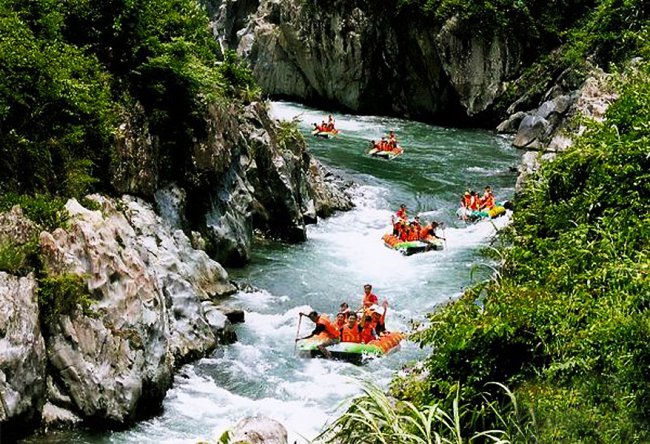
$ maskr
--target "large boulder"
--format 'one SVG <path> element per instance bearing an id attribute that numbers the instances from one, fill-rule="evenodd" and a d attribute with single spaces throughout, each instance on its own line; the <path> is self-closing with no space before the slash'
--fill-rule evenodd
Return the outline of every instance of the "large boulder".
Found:
<path id="1" fill-rule="evenodd" d="M 594 68 L 578 89 L 571 91 L 565 91 L 566 87 L 562 83 L 563 72 L 558 80 L 559 84 L 550 88 L 544 96 L 545 100 L 535 109 L 525 114 L 521 121 L 513 143 L 515 147 L 531 150 L 524 155 L 517 180 L 516 188 L 518 192 L 522 190 L 525 182 L 541 165 L 540 159 L 544 161 L 554 158 L 556 153 L 568 149 L 573 143 L 573 137 L 582 133 L 585 129 L 580 122 L 584 119 L 603 121 L 608 106 L 615 101 L 617 97 L 610 84 L 610 76 L 598 68 Z M 521 117 L 521 112 L 517 112 L 499 126 L 500 130 L 508 127 L 508 122 L 513 122 Z"/>
<path id="2" fill-rule="evenodd" d="M 59 314 L 50 320 L 47 349 L 52 370 L 48 393 L 50 404 L 46 412 L 56 421 L 70 413 L 89 421 L 97 421 L 105 425 L 127 423 L 158 408 L 171 382 L 174 367 L 188 360 L 202 356 L 214 348 L 218 341 L 213 327 L 206 317 L 206 304 L 234 291 L 223 268 L 208 257 L 206 253 L 192 248 L 189 240 L 181 230 L 174 230 L 157 216 L 150 205 L 136 198 L 126 197 L 118 201 L 98 196 L 91 196 L 102 208 L 94 211 L 85 208 L 73 199 L 65 205 L 71 217 L 68 228 L 41 233 L 40 243 L 45 269 L 50 276 L 77 275 L 84 281 L 91 303 L 89 308 Z"/>
<path id="3" fill-rule="evenodd" d="M 39 419 L 45 399 L 46 387 L 46 367 L 47 359 L 45 343 L 41 333 L 37 300 L 37 285 L 33 274 L 20 278 L 0 271 L 0 431 L 4 428 L 7 434 Z"/>
<path id="4" fill-rule="evenodd" d="M 229 442 L 244 444 L 287 444 L 288 440 L 287 431 L 283 425 L 277 421 L 264 416 L 255 416 L 251 417 L 247 417 L 238 422 L 232 429 Z"/>

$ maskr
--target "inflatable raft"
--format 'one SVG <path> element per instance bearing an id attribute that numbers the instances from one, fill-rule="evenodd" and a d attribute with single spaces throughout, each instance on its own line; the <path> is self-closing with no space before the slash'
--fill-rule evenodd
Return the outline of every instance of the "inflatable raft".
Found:
<path id="1" fill-rule="evenodd" d="M 328 346 L 327 349 L 331 354 L 332 359 L 340 360 L 360 364 L 366 359 L 384 356 L 399 350 L 401 341 L 407 336 L 400 332 L 390 332 L 366 344 L 361 343 L 341 342 Z M 321 351 L 317 347 L 328 340 L 327 334 L 323 332 L 310 338 L 299 341 L 297 345 L 298 355 L 303 358 L 308 358 L 323 357 Z"/>
<path id="2" fill-rule="evenodd" d="M 328 138 L 332 138 L 341 132 L 339 130 L 335 129 L 328 131 L 320 131 L 316 129 L 312 131 L 312 135 L 317 137 Z"/>
<path id="3" fill-rule="evenodd" d="M 401 241 L 395 236 L 391 234 L 385 234 L 382 239 L 387 247 L 398 251 L 405 256 L 409 256 L 413 254 L 434 250 L 442 250 L 444 246 L 443 240 L 431 236 L 427 241 L 406 241 L 408 242 Z"/>
<path id="4" fill-rule="evenodd" d="M 467 208 L 462 207 L 457 210 L 457 215 L 459 219 L 462 219 L 467 221 L 474 222 L 484 219 L 493 219 L 501 216 L 506 213 L 506 206 L 502 205 L 496 205 L 488 210 L 471 210 Z M 505 204 L 507 205 L 507 201 Z"/>
<path id="5" fill-rule="evenodd" d="M 371 149 L 369 152 L 370 156 L 379 157 L 389 160 L 393 159 L 401 155 L 404 151 L 399 145 L 391 150 L 380 150 L 376 148 Z"/>

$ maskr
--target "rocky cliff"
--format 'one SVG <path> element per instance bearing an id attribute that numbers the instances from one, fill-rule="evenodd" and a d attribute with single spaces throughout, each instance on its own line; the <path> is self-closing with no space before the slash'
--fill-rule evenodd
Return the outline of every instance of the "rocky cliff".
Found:
<path id="1" fill-rule="evenodd" d="M 542 161 L 552 160 L 558 152 L 564 151 L 573 144 L 572 138 L 583 133 L 584 129 L 579 119 L 602 120 L 609 105 L 615 101 L 617 97 L 609 84 L 610 76 L 600 69 L 593 67 L 581 84 L 574 88 L 563 87 L 562 75 L 554 82 L 552 87 L 544 94 L 539 104 L 524 111 L 516 111 L 522 100 L 514 102 L 509 110 L 513 114 L 497 126 L 497 131 L 504 134 L 513 134 L 513 146 L 526 150 L 522 158 L 516 185 L 517 192 L 521 191 L 527 178 L 540 168 Z"/>
<path id="2" fill-rule="evenodd" d="M 255 77 L 268 94 L 312 103 L 329 104 L 359 113 L 390 114 L 425 120 L 445 121 L 457 124 L 468 123 L 487 111 L 504 89 L 504 82 L 518 73 L 522 52 L 521 45 L 505 32 L 498 34 L 467 32 L 452 18 L 439 29 L 432 29 L 423 17 L 394 10 L 392 6 L 365 0 L 337 0 L 324 4 L 315 1 L 283 0 L 208 0 L 209 9 L 213 14 L 214 33 L 223 48 L 235 50 L 250 61 Z"/>
<path id="3" fill-rule="evenodd" d="M 89 210 L 74 200 L 68 201 L 66 208 L 71 217 L 66 228 L 40 232 L 39 247 L 42 267 L 38 281 L 32 274 L 21 278 L 0 272 L 0 420 L 8 433 L 14 427 L 37 422 L 41 417 L 46 425 L 84 421 L 103 425 L 125 424 L 157 410 L 172 381 L 172 372 L 176 366 L 205 354 L 233 336 L 228 333 L 229 322 L 216 306 L 219 300 L 235 291 L 224 269 L 204 252 L 193 248 L 183 231 L 174 229 L 157 215 L 150 204 L 132 197 L 117 199 L 93 196 L 99 209 Z M 9 217 L 0 217 L 1 222 L 0 233 L 33 231 L 34 227 L 24 219 L 16 207 Z M 82 291 L 65 293 L 61 277 L 72 277 L 82 282 Z M 48 291 L 38 287 L 47 281 Z"/>
<path id="4" fill-rule="evenodd" d="M 255 228 L 265 235 L 295 242 L 306 238 L 305 223 L 315 223 L 317 216 L 326 216 L 337 210 L 346 210 L 352 207 L 351 199 L 335 183 L 335 176 L 310 156 L 302 139 L 296 138 L 283 139 L 275 122 L 270 118 L 265 103 L 254 103 L 244 108 L 234 104 L 213 104 L 205 117 L 205 136 L 197 140 L 173 162 L 162 160 L 160 142 L 148 133 L 147 118 L 139 106 L 123 111 L 124 121 L 117 135 L 117 157 L 113 183 L 118 192 L 138 195 L 157 200 L 162 213 L 168 216 L 170 222 L 187 231 L 196 231 L 205 237 L 207 251 L 223 265 L 241 265 L 249 259 L 252 238 Z"/>

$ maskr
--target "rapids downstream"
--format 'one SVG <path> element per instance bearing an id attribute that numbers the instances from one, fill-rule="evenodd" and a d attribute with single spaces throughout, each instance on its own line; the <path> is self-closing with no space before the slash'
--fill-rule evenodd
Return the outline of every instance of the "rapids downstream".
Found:
<path id="1" fill-rule="evenodd" d="M 487 131 L 442 128 L 400 119 L 333 114 L 341 134 L 332 141 L 309 136 L 311 124 L 327 118 L 327 112 L 278 101 L 272 105 L 273 117 L 289 120 L 298 115 L 312 153 L 344 177 L 360 184 L 353 188 L 356 208 L 310 226 L 306 243 L 292 246 L 263 240 L 255 244 L 252 262 L 243 269 L 229 270 L 232 278 L 265 290 L 234 295 L 227 304 L 246 310 L 246 322 L 236 327 L 239 342 L 218 349 L 213 355 L 182 368 L 165 400 L 163 413 L 126 431 L 96 435 L 74 434 L 77 442 L 197 443 L 201 438 L 215 443 L 221 432 L 245 416 L 259 413 L 278 420 L 288 427 L 290 442 L 304 442 L 316 436 L 326 423 L 333 420 L 342 409 L 342 403 L 360 391 L 355 379 L 366 377 L 387 386 L 393 374 L 409 362 L 427 353 L 407 341 L 399 352 L 361 366 L 319 359 L 302 361 L 293 354 L 299 312 L 317 311 L 334 314 L 343 300 L 355 308 L 361 304 L 364 283 L 371 283 L 380 301 L 387 299 L 390 304 L 386 323 L 389 330 L 409 330 L 410 320 L 420 320 L 437 304 L 459 295 L 465 287 L 491 274 L 489 263 L 478 254 L 481 247 L 488 244 L 497 227 L 507 222 L 504 218 L 468 226 L 454 218 L 460 195 L 468 187 L 481 191 L 485 185 L 491 185 L 498 201 L 512 197 L 519 154 L 507 141 Z M 423 220 L 443 221 L 447 249 L 405 257 L 383 246 L 381 235 L 389 230 L 389 218 L 402 202 L 407 205 L 410 217 L 419 213 Z M 366 155 L 370 140 L 379 138 L 393 129 L 406 154 L 389 162 Z M 307 335 L 314 326 L 304 318 L 300 335 Z"/>

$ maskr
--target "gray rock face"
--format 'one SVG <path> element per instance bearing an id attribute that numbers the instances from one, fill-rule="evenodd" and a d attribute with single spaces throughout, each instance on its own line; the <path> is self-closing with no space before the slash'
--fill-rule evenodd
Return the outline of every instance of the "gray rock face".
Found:
<path id="1" fill-rule="evenodd" d="M 546 100 L 536 109 L 526 113 L 521 121 L 513 143 L 515 147 L 536 150 L 527 152 L 523 157 L 516 186 L 517 193 L 522 190 L 525 181 L 540 167 L 542 161 L 547 161 L 553 159 L 557 153 L 565 150 L 573 144 L 573 136 L 582 134 L 584 127 L 573 127 L 573 118 L 578 116 L 599 121 L 603 119 L 606 111 L 609 106 L 617 97 L 608 83 L 609 76 L 598 69 L 594 69 L 591 74 L 579 89 L 565 93 L 557 93 L 564 90 L 562 85 L 553 86 L 545 95 Z M 511 128 L 510 123 L 520 118 L 522 112 L 517 112 L 499 126 L 499 130 Z"/>
<path id="2" fill-rule="evenodd" d="M 545 119 L 537 115 L 528 115 L 522 119 L 522 120 L 512 145 L 518 148 L 536 148 L 540 146 L 542 137 L 546 134 L 550 126 L 549 122 Z"/>
<path id="3" fill-rule="evenodd" d="M 243 418 L 233 428 L 230 438 L 230 442 L 252 444 L 287 444 L 287 432 L 284 426 L 279 422 L 267 417 L 261 416 Z"/>
<path id="4" fill-rule="evenodd" d="M 259 3 L 210 0 L 210 4 L 215 12 L 213 25 L 222 47 L 233 49 L 250 61 L 255 77 L 266 92 L 274 96 L 289 97 L 308 102 L 333 103 L 353 111 L 403 115 L 426 119 L 466 119 L 487 109 L 503 90 L 503 82 L 518 72 L 521 54 L 520 45 L 505 35 L 473 36 L 459 27 L 456 20 L 452 20 L 439 31 L 433 29 L 419 17 L 397 12 L 391 6 L 360 0 L 335 0 L 323 8 L 314 3 L 295 0 L 260 0 Z"/>
<path id="5" fill-rule="evenodd" d="M 520 111 L 510 116 L 510 117 L 499 124 L 496 129 L 497 132 L 502 134 L 504 133 L 508 134 L 512 133 L 516 133 L 520 125 L 522 120 L 526 117 L 526 113 Z"/>
<path id="6" fill-rule="evenodd" d="M 463 32 L 456 18 L 449 20 L 443 27 L 436 39 L 442 64 L 469 117 L 487 109 L 504 90 L 504 80 L 510 78 L 517 72 L 521 55 L 521 49 L 519 43 L 508 38 L 506 34 L 479 38 L 476 33 L 469 37 L 467 32 Z"/>
<path id="7" fill-rule="evenodd" d="M 36 290 L 37 286 L 34 276 L 16 277 L 0 271 L 0 431 L 5 424 L 18 426 L 22 423 L 26 423 L 39 418 L 41 408 L 45 401 L 46 384 L 45 373 L 47 358 L 44 340 L 41 334 Z"/>
<path id="8" fill-rule="evenodd" d="M 93 300 L 89 313 L 80 311 L 62 315 L 50 327 L 47 350 L 53 371 L 48 393 L 51 406 L 47 409 L 53 421 L 74 421 L 74 416 L 111 423 L 127 423 L 157 407 L 171 384 L 174 366 L 203 355 L 217 345 L 216 328 L 206 318 L 204 306 L 211 306 L 211 299 L 231 293 L 235 289 L 227 281 L 227 274 L 220 265 L 209 258 L 205 252 L 192 249 L 188 238 L 179 230 L 174 231 L 146 204 L 139 199 L 126 197 L 119 201 L 93 196 L 101 206 L 101 211 L 89 211 L 72 199 L 65 205 L 71 216 L 70 228 L 41 233 L 41 249 L 44 255 L 46 268 L 50 274 L 70 273 L 82 276 Z"/>
<path id="9" fill-rule="evenodd" d="M 257 229 L 270 236 L 296 242 L 305 239 L 305 223 L 340 209 L 348 209 L 352 206 L 350 198 L 324 177 L 319 164 L 309 155 L 303 142 L 295 139 L 281 148 L 275 121 L 271 121 L 265 104 L 255 103 L 243 109 L 235 105 L 213 105 L 205 116 L 206 137 L 193 143 L 187 164 L 192 167 L 180 167 L 176 172 L 176 185 L 156 188 L 162 181 L 156 167 L 149 168 L 146 159 L 156 157 L 155 138 L 143 135 L 147 130 L 146 120 L 140 121 L 137 114 L 126 119 L 120 134 L 118 157 L 127 164 L 114 171 L 116 187 L 136 194 L 154 197 L 166 221 L 176 228 L 203 233 L 210 256 L 227 265 L 241 265 L 249 260 L 253 231 Z M 137 160 L 141 154 L 145 160 L 141 165 Z M 134 131 L 139 124 L 142 132 Z"/>

